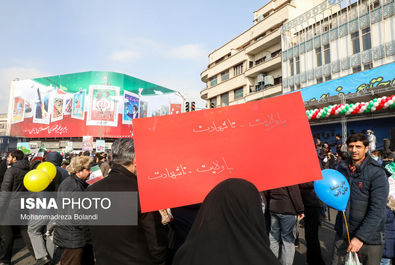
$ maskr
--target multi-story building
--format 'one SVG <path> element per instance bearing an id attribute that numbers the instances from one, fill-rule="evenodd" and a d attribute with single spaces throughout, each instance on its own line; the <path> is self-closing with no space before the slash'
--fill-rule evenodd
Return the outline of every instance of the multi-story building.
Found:
<path id="1" fill-rule="evenodd" d="M 366 70 L 395 61 L 395 19 L 394 0 L 359 0 L 341 9 L 342 0 L 324 1 L 324 2 L 284 25 L 282 31 L 282 59 L 283 91 L 288 92 Z"/>
<path id="2" fill-rule="evenodd" d="M 209 63 L 207 69 L 201 73 L 201 80 L 206 84 L 206 88 L 201 91 L 201 98 L 207 101 L 207 105 L 211 107 L 225 106 L 242 103 L 267 97 L 278 95 L 282 93 L 281 52 L 281 28 L 284 23 L 300 15 L 313 7 L 322 0 L 272 0 L 261 8 L 254 12 L 254 25 L 238 36 L 209 54 Z"/>
<path id="3" fill-rule="evenodd" d="M 377 136 L 377 148 L 381 147 L 383 138 L 392 138 L 392 142 L 395 143 L 395 77 L 395 5 L 394 0 L 328 0 L 321 3 L 310 10 L 283 25 L 282 30 L 282 73 L 283 93 L 300 89 L 305 105 L 312 130 L 314 136 L 329 142 L 333 141 L 335 134 L 342 134 L 345 141 L 347 134 L 360 131 L 373 130 Z"/>

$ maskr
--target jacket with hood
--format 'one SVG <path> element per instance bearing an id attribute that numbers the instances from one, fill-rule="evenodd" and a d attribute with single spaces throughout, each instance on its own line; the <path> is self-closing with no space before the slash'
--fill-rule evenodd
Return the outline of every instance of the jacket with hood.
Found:
<path id="1" fill-rule="evenodd" d="M 69 176 L 68 171 L 61 167 L 61 164 L 63 160 L 63 156 L 59 153 L 55 151 L 52 152 L 48 153 L 45 161 L 48 162 L 50 162 L 55 165 L 56 169 L 57 169 L 57 173 L 55 177 L 55 182 L 56 190 L 57 190 L 59 185 Z"/>

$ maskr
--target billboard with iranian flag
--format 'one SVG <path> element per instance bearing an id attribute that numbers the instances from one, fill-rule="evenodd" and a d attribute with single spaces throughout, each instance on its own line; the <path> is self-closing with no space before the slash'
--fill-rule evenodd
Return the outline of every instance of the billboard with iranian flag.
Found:
<path id="1" fill-rule="evenodd" d="M 99 137 L 120 138 L 133 136 L 133 119 L 168 114 L 165 110 L 176 104 L 182 104 L 183 100 L 179 92 L 127 75 L 113 72 L 92 71 L 46 77 L 12 82 L 9 109 L 11 125 L 10 135 L 29 138 L 54 137 L 80 137 L 84 135 Z"/>

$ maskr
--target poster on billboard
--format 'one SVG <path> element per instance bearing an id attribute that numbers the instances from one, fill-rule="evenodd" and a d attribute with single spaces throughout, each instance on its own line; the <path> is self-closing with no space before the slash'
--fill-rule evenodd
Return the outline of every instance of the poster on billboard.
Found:
<path id="1" fill-rule="evenodd" d="M 85 101 L 86 91 L 84 90 L 82 90 L 78 92 L 74 94 L 73 93 L 72 111 L 71 116 L 72 118 L 77 119 L 84 120 L 85 112 Z"/>
<path id="2" fill-rule="evenodd" d="M 88 151 L 92 152 L 93 150 L 93 136 L 83 136 L 82 147 L 82 151 Z"/>
<path id="3" fill-rule="evenodd" d="M 64 104 L 63 109 L 63 115 L 70 115 L 72 113 L 73 97 L 71 95 L 67 94 L 65 96 L 64 94 L 63 101 Z"/>
<path id="4" fill-rule="evenodd" d="M 180 114 L 181 112 L 181 104 L 170 104 L 170 114 Z"/>
<path id="5" fill-rule="evenodd" d="M 24 103 L 24 113 L 22 123 L 25 123 L 27 118 L 32 118 L 34 113 L 34 109 L 36 98 L 36 88 L 38 87 L 36 83 L 31 80 L 22 80 L 14 83 L 13 90 L 13 96 L 11 104 L 14 104 L 16 103 L 15 100 L 17 98 L 23 99 Z M 13 105 L 13 111 L 15 107 L 15 106 L 16 105 Z M 13 124 L 12 119 L 11 122 Z"/>
<path id="6" fill-rule="evenodd" d="M 96 152 L 105 152 L 105 140 L 96 140 Z"/>
<path id="7" fill-rule="evenodd" d="M 15 97 L 14 100 L 13 105 L 12 120 L 12 124 L 18 123 L 19 122 L 23 122 L 24 120 L 25 102 L 23 98 L 19 97 Z"/>
<path id="8" fill-rule="evenodd" d="M 52 103 L 51 109 L 52 107 L 52 115 L 51 122 L 58 121 L 63 119 L 63 114 L 64 100 L 62 95 L 56 94 L 52 97 L 51 103 Z"/>
<path id="9" fill-rule="evenodd" d="M 89 104 L 87 120 L 87 125 L 106 126 L 117 126 L 118 122 L 118 112 L 117 103 L 119 96 L 119 87 L 102 85 L 91 85 L 89 88 Z"/>
<path id="10" fill-rule="evenodd" d="M 50 93 L 39 88 L 37 88 L 37 96 L 36 101 L 34 107 L 33 123 L 48 124 L 50 123 L 50 110 L 49 106 L 50 102 Z"/>
<path id="11" fill-rule="evenodd" d="M 132 119 L 139 118 L 139 99 L 138 95 L 135 94 L 127 91 L 124 91 L 124 102 L 122 119 L 122 123 L 125 124 L 132 124 Z"/>

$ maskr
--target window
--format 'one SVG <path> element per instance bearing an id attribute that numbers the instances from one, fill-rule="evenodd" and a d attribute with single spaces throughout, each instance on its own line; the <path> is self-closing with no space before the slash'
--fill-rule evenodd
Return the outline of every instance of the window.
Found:
<path id="1" fill-rule="evenodd" d="M 368 70 L 372 68 L 373 68 L 373 64 L 371 63 L 367 63 L 369 64 L 364 64 L 364 70 Z"/>
<path id="2" fill-rule="evenodd" d="M 229 71 L 228 70 L 221 73 L 221 80 L 222 82 L 228 80 L 229 78 Z"/>
<path id="3" fill-rule="evenodd" d="M 217 85 L 217 76 L 215 76 L 211 78 L 210 81 L 210 86 L 214 86 Z"/>
<path id="4" fill-rule="evenodd" d="M 374 0 L 373 3 L 371 3 L 369 7 L 371 11 L 372 10 L 375 9 L 380 6 L 380 1 L 378 0 Z"/>
<path id="5" fill-rule="evenodd" d="M 234 66 L 234 76 L 235 76 L 239 75 L 243 73 L 243 65 L 241 62 L 241 64 Z"/>
<path id="6" fill-rule="evenodd" d="M 276 85 L 281 84 L 282 80 L 282 79 L 281 75 L 280 77 L 274 78 L 274 85 Z"/>
<path id="7" fill-rule="evenodd" d="M 222 107 L 230 105 L 229 104 L 229 93 L 225 93 L 221 95 L 221 105 Z"/>
<path id="8" fill-rule="evenodd" d="M 329 81 L 333 79 L 332 78 L 331 75 L 327 75 L 329 76 L 325 76 L 325 81 Z"/>
<path id="9" fill-rule="evenodd" d="M 317 78 L 317 84 L 322 83 L 323 82 L 323 78 L 321 77 L 319 78 Z"/>
<path id="10" fill-rule="evenodd" d="M 353 50 L 353 54 L 356 54 L 360 52 L 360 44 L 359 37 L 359 33 L 358 31 L 356 32 L 351 34 L 351 38 Z"/>
<path id="11" fill-rule="evenodd" d="M 323 27 L 323 32 L 326 32 L 330 30 L 331 28 L 331 24 L 325 23 L 327 24 L 325 24 L 321 27 Z"/>
<path id="12" fill-rule="evenodd" d="M 289 61 L 290 71 L 290 75 L 293 76 L 294 74 L 294 61 L 292 57 Z"/>
<path id="13" fill-rule="evenodd" d="M 271 56 L 272 58 L 280 54 L 281 54 L 281 49 L 279 50 L 277 50 L 272 53 L 271 52 Z"/>
<path id="14" fill-rule="evenodd" d="M 368 27 L 362 30 L 362 39 L 363 49 L 364 51 L 367 50 L 371 49 L 371 40 L 370 27 Z"/>
<path id="15" fill-rule="evenodd" d="M 249 68 L 252 68 L 254 64 L 254 62 L 253 61 L 249 61 Z"/>
<path id="16" fill-rule="evenodd" d="M 255 60 L 255 65 L 258 65 L 264 62 L 266 58 L 265 56 L 261 58 L 256 61 Z"/>
<path id="17" fill-rule="evenodd" d="M 296 67 L 296 74 L 300 74 L 300 58 L 298 55 L 295 59 Z"/>
<path id="18" fill-rule="evenodd" d="M 294 91 L 294 86 L 290 86 L 290 91 Z"/>
<path id="19" fill-rule="evenodd" d="M 361 66 L 360 65 L 352 68 L 354 74 L 355 73 L 362 71 L 361 70 Z"/>
<path id="20" fill-rule="evenodd" d="M 328 44 L 326 45 L 324 45 L 323 48 L 324 58 L 324 62 L 325 64 L 329 64 L 330 62 L 330 45 Z"/>
<path id="21" fill-rule="evenodd" d="M 266 34 L 266 32 L 263 33 L 257 37 L 256 36 L 255 41 L 257 41 L 263 38 Z"/>
<path id="22" fill-rule="evenodd" d="M 243 87 L 240 88 L 236 89 L 235 88 L 234 94 L 234 98 L 237 99 L 242 98 L 244 96 L 243 93 Z"/>
<path id="23" fill-rule="evenodd" d="M 300 84 L 299 83 L 297 86 L 296 84 L 296 90 L 302 89 L 301 88 Z"/>
<path id="24" fill-rule="evenodd" d="M 213 97 L 215 98 L 211 98 L 210 101 L 210 108 L 215 108 L 217 104 L 217 97 Z"/>
<path id="25" fill-rule="evenodd" d="M 317 66 L 321 66 L 322 64 L 321 48 L 321 47 L 314 49 L 316 50 L 316 54 Z"/>

